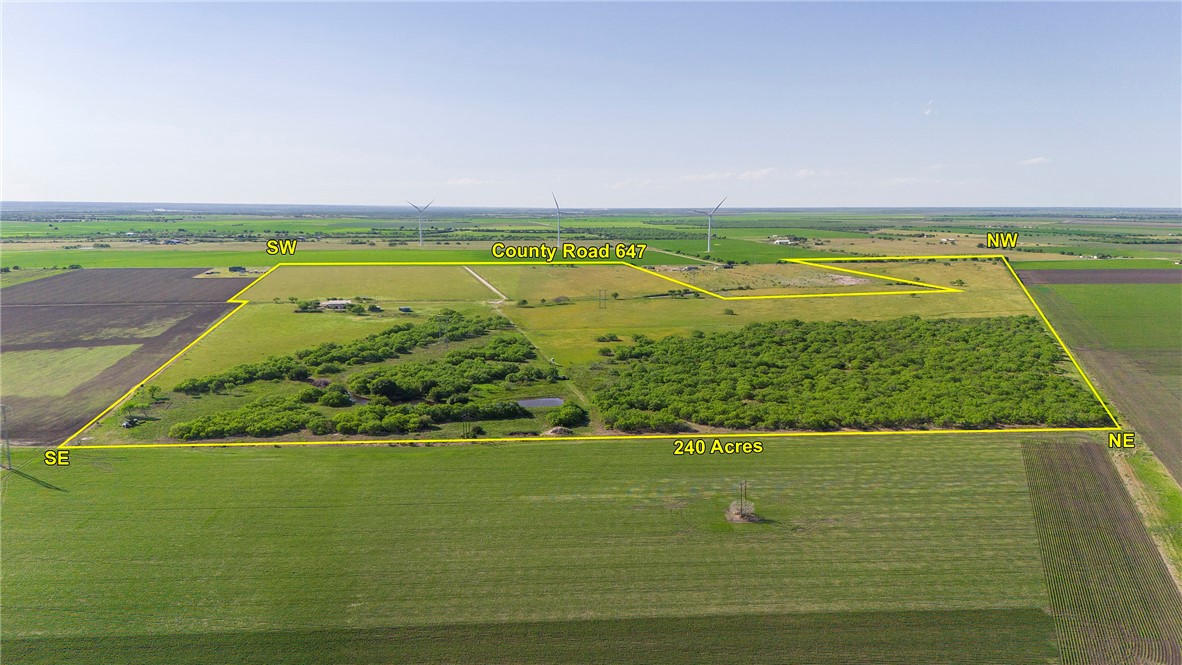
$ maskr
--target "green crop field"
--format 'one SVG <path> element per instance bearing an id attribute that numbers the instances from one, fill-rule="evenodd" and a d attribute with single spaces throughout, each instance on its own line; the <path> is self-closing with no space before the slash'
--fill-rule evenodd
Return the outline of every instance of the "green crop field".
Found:
<path id="1" fill-rule="evenodd" d="M 1055 614 L 1062 663 L 1110 663 L 1175 662 L 1182 645 L 1182 597 L 1105 451 L 1095 444 L 1063 440 L 1023 444 L 1032 507 L 1038 527 L 1051 606 Z"/>
<path id="2" fill-rule="evenodd" d="M 541 443 L 420 449 L 357 448 L 77 450 L 68 469 L 46 470 L 33 451 L 17 451 L 22 473 L 5 473 L 3 490 L 5 609 L 5 651 L 22 662 L 128 662 L 163 647 L 159 660 L 209 634 L 223 662 L 248 662 L 255 649 L 288 634 L 293 638 L 281 662 L 306 662 L 320 651 L 308 632 L 370 633 L 375 639 L 350 642 L 347 662 L 413 657 L 421 662 L 480 659 L 485 653 L 516 661 L 541 659 L 533 635 L 584 643 L 600 640 L 599 623 L 635 619 L 626 639 L 639 645 L 671 639 L 665 632 L 691 625 L 660 659 L 730 661 L 713 649 L 719 635 L 707 626 L 756 626 L 728 636 L 733 647 L 768 638 L 778 624 L 835 628 L 835 649 L 820 647 L 808 657 L 819 662 L 875 661 L 908 649 L 971 648 L 935 659 L 950 661 L 991 651 L 998 662 L 1041 662 L 1051 655 L 1047 600 L 1019 449 L 1012 437 L 966 439 L 935 436 L 916 442 L 896 437 L 767 444 L 764 454 L 748 456 L 674 456 L 672 442 Z M 747 481 L 761 524 L 731 524 L 723 516 L 740 479 Z M 985 648 L 965 625 L 983 609 L 995 612 L 990 622 L 1014 640 Z M 861 630 L 869 611 L 895 630 L 865 641 L 842 633 Z M 951 623 L 898 620 L 906 612 L 943 612 Z M 461 635 L 469 636 L 435 652 L 423 645 Z M 595 661 L 599 650 L 570 651 L 572 661 Z M 840 648 L 844 639 L 860 645 L 856 657 Z M 650 660 L 646 649 L 630 656 Z"/>
<path id="3" fill-rule="evenodd" d="M 140 348 L 140 344 L 124 344 L 89 347 L 77 347 L 49 350 L 7 351 L 0 355 L 0 367 L 3 373 L 3 391 L 5 395 L 33 398 L 42 397 L 61 397 L 91 380 L 123 358 Z"/>
<path id="4" fill-rule="evenodd" d="M 364 244 L 352 249 L 298 249 L 293 256 L 268 256 L 262 243 L 257 243 L 257 248 L 233 250 L 216 249 L 217 243 L 208 248 L 159 248 L 154 246 L 136 250 L 116 249 L 93 250 L 37 249 L 7 249 L 0 258 L 0 265 L 8 267 L 37 268 L 64 267 L 75 263 L 87 268 L 104 267 L 224 267 L 237 265 L 251 267 L 269 266 L 282 262 L 378 262 L 489 261 L 493 259 L 488 249 L 448 248 L 429 246 L 423 249 L 370 247 Z M 639 265 L 699 263 L 694 260 L 649 250 Z"/>
<path id="5" fill-rule="evenodd" d="M 1141 350 L 1177 350 L 1182 336 L 1182 285 L 1172 284 L 1057 284 L 1048 286 L 1070 304 L 1089 322 L 1090 329 L 1099 336 L 1105 348 L 1130 351 Z"/>
<path id="6" fill-rule="evenodd" d="M 773 263 L 783 258 L 831 257 L 842 255 L 808 248 L 777 245 L 752 238 L 723 238 L 714 240 L 711 251 L 707 253 L 705 247 L 705 237 L 701 240 L 651 240 L 652 247 L 695 256 L 709 256 L 713 260 L 758 263 Z"/>

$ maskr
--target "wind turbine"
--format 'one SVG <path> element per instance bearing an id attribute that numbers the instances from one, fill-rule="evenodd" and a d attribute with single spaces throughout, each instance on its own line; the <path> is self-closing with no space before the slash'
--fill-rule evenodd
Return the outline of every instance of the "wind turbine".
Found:
<path id="1" fill-rule="evenodd" d="M 707 243 L 707 252 L 711 251 L 712 224 L 713 216 L 725 201 L 726 201 L 727 197 L 723 197 L 725 198 L 712 210 L 708 212 L 699 210 L 692 210 L 689 212 L 706 215 L 708 220 Z"/>
<path id="2" fill-rule="evenodd" d="M 408 200 L 407 203 L 413 207 L 418 211 L 419 227 L 419 245 L 423 246 L 423 212 L 427 209 L 435 202 L 433 200 L 421 208 Z"/>
<path id="3" fill-rule="evenodd" d="M 557 201 L 556 197 L 552 191 L 552 198 L 553 198 L 556 210 L 557 232 L 556 248 L 561 250 L 561 210 Z"/>

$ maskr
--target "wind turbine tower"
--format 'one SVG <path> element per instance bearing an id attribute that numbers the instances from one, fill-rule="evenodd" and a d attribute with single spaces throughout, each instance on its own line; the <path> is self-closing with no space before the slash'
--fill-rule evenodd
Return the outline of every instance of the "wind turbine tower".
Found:
<path id="1" fill-rule="evenodd" d="M 711 211 L 691 210 L 692 214 L 693 213 L 706 215 L 708 220 L 707 239 L 707 252 L 711 252 L 712 226 L 713 216 L 721 206 L 727 199 L 727 196 Z"/>
<path id="2" fill-rule="evenodd" d="M 556 197 L 552 191 L 552 198 L 553 198 L 556 210 L 557 232 L 556 248 L 561 250 L 561 210 L 557 201 Z"/>
<path id="3" fill-rule="evenodd" d="M 423 213 L 435 202 L 433 200 L 421 208 L 413 203 L 407 201 L 408 204 L 415 208 L 418 213 L 419 227 L 419 245 L 423 246 Z"/>

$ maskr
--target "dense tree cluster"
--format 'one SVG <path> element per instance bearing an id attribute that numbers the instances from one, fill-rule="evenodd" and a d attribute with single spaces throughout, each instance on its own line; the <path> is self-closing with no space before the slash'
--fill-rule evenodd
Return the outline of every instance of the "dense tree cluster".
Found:
<path id="1" fill-rule="evenodd" d="M 322 387 L 310 386 L 289 397 L 264 397 L 239 408 L 205 416 L 172 426 L 168 435 L 183 440 L 245 436 L 273 436 L 307 429 L 316 434 L 400 434 L 420 431 L 436 424 L 531 417 L 530 411 L 514 402 L 473 403 L 470 393 L 473 387 L 502 381 L 506 383 L 553 382 L 562 378 L 555 367 L 541 368 L 527 363 L 537 355 L 530 343 L 520 336 L 496 336 L 481 345 L 449 351 L 442 360 L 430 360 L 375 367 L 351 375 L 345 383 L 338 382 Z M 227 386 L 263 378 L 284 378 L 295 369 L 308 369 L 290 357 L 273 357 L 262 363 L 240 366 L 229 372 L 199 380 L 206 386 Z M 350 393 L 370 398 L 370 403 L 327 416 L 309 405 L 337 408 L 352 406 L 354 400 Z M 587 422 L 586 412 L 572 404 L 582 415 L 574 425 Z"/>
<path id="2" fill-rule="evenodd" d="M 171 426 L 169 437 L 185 440 L 220 438 L 238 436 L 266 437 L 296 432 L 307 428 L 315 434 L 401 434 L 420 431 L 433 425 L 454 422 L 527 418 L 531 416 L 528 410 L 514 402 L 495 402 L 484 404 L 430 404 L 398 405 L 370 404 L 343 411 L 327 417 L 291 396 L 272 396 L 262 398 L 237 409 L 207 415 Z"/>
<path id="3" fill-rule="evenodd" d="M 552 425 L 570 428 L 585 425 L 589 423 L 589 415 L 587 411 L 577 404 L 572 402 L 567 402 L 550 414 L 550 421 Z"/>
<path id="4" fill-rule="evenodd" d="M 1108 422 L 1104 411 L 1087 389 L 1061 369 L 1062 351 L 1036 319 L 1027 316 L 974 319 L 923 319 L 914 316 L 888 321 L 805 322 L 795 320 L 752 324 L 738 331 L 665 338 L 659 342 L 639 337 L 634 345 L 616 348 L 613 356 L 623 363 L 594 396 L 608 427 L 624 431 L 680 431 L 690 423 L 734 429 L 801 429 L 814 430 L 942 427 L 989 428 L 1011 425 L 1099 426 Z"/>
<path id="5" fill-rule="evenodd" d="M 503 380 L 525 382 L 541 374 L 542 370 L 509 362 L 493 362 L 471 359 L 453 364 L 434 360 L 379 367 L 363 371 L 349 378 L 348 383 L 349 390 L 354 393 L 367 396 L 382 396 L 394 402 L 422 399 L 438 402 L 454 396 L 468 393 L 473 386 Z"/>
<path id="6" fill-rule="evenodd" d="M 199 394 L 215 392 L 257 381 L 279 379 L 302 380 L 314 373 L 320 374 L 335 373 L 341 364 L 354 365 L 379 362 L 398 357 L 418 347 L 424 347 L 441 340 L 459 341 L 484 335 L 489 331 L 511 327 L 508 319 L 495 315 L 486 317 L 466 316 L 452 310 L 445 310 L 420 324 L 399 324 L 385 330 L 348 343 L 325 343 L 313 348 L 300 350 L 289 356 L 272 356 L 260 362 L 239 365 L 224 372 L 203 377 L 186 379 L 175 387 L 174 391 L 189 394 Z M 317 371 L 322 367 L 328 371 Z"/>
<path id="7" fill-rule="evenodd" d="M 514 402 L 494 402 L 485 404 L 421 404 L 391 406 L 379 404 L 369 404 L 336 414 L 325 424 L 317 424 L 321 429 L 312 429 L 317 433 L 365 434 L 369 435 L 392 434 L 401 434 L 419 431 L 435 424 L 489 420 L 499 420 L 531 417 L 529 411 Z"/>
<path id="8" fill-rule="evenodd" d="M 205 415 L 193 420 L 176 424 L 169 429 L 168 435 L 176 439 L 189 440 L 244 436 L 263 437 L 295 432 L 305 428 L 313 419 L 322 418 L 320 414 L 297 399 L 289 396 L 267 396 L 236 409 Z"/>

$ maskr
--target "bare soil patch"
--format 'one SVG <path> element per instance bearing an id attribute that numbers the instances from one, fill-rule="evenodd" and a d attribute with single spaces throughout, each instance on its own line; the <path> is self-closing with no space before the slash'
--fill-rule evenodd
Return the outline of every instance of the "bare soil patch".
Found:
<path id="1" fill-rule="evenodd" d="M 9 432 L 14 442 L 39 445 L 58 444 L 144 378 L 235 306 L 224 302 L 250 281 L 246 279 L 204 280 L 191 279 L 202 270 L 188 269 L 90 269 L 67 273 L 4 289 L 0 313 L 1 351 L 61 350 L 82 347 L 139 344 L 140 348 L 61 397 L 5 395 L 4 385 L 20 385 L 21 376 L 0 376 L 0 396 L 10 408 Z"/>
<path id="2" fill-rule="evenodd" d="M 18 285 L 4 289 L 2 305 L 6 307 L 22 305 L 75 305 L 153 303 L 177 304 L 182 303 L 222 303 L 250 283 L 250 279 L 193 280 L 205 269 L 138 268 L 130 269 L 110 269 L 77 270 Z"/>

